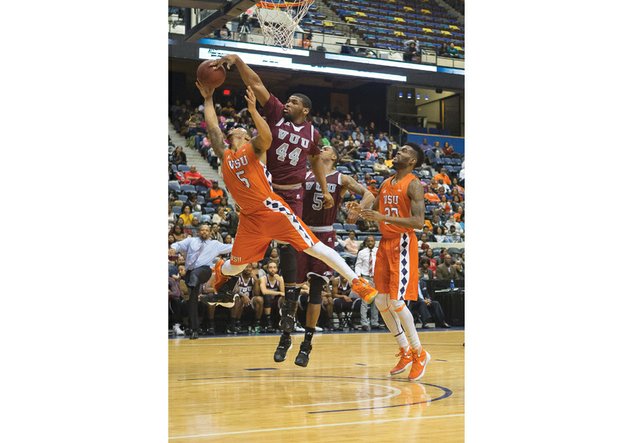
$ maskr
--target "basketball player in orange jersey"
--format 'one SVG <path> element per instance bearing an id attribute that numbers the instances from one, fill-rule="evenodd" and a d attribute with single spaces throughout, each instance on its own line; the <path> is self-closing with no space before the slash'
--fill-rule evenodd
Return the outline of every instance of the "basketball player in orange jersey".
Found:
<path id="1" fill-rule="evenodd" d="M 418 245 L 414 229 L 421 229 L 424 225 L 424 194 L 423 187 L 416 176 L 412 173 L 413 169 L 421 165 L 424 159 L 424 153 L 417 144 L 402 146 L 392 161 L 396 174 L 384 181 L 372 209 L 361 210 L 361 217 L 378 222 L 382 236 L 376 258 L 374 281 L 379 294 L 375 297 L 375 302 L 387 326 L 396 339 L 400 348 L 399 363 L 390 371 L 391 375 L 400 374 L 411 364 L 408 378 L 415 381 L 423 376 L 431 355 L 423 349 L 416 330 L 412 314 L 407 308 L 404 300 L 418 300 Z"/>
<path id="2" fill-rule="evenodd" d="M 302 219 L 319 239 L 332 249 L 335 245 L 336 234 L 333 225 L 336 219 L 342 197 L 347 191 L 362 196 L 360 203 L 350 202 L 347 206 L 349 210 L 348 222 L 353 223 L 358 219 L 360 208 L 371 208 L 375 198 L 372 193 L 350 176 L 342 174 L 336 170 L 338 155 L 332 146 L 323 146 L 320 157 L 326 172 L 327 193 L 319 184 L 311 171 L 307 172 L 305 185 L 304 206 Z M 298 354 L 295 360 L 296 365 L 306 367 L 309 361 L 309 355 L 312 349 L 312 339 L 321 310 L 321 295 L 324 284 L 328 283 L 333 274 L 332 270 L 325 263 L 307 255 L 302 255 L 299 260 L 298 269 L 298 282 L 309 280 L 309 292 L 305 326 L 305 335 Z M 334 206 L 326 209 L 323 205 L 324 194 L 331 194 L 335 202 Z"/>
<path id="3" fill-rule="evenodd" d="M 228 134 L 230 148 L 226 149 L 219 126 L 212 99 L 213 89 L 204 88 L 197 82 L 197 86 L 205 100 L 204 105 L 205 119 L 210 140 L 215 153 L 221 160 L 222 175 L 229 191 L 241 209 L 238 228 L 230 259 L 225 262 L 221 260 L 216 264 L 213 271 L 215 276 L 214 289 L 220 293 L 225 293 L 233 289 L 237 280 L 237 275 L 241 273 L 248 263 L 258 261 L 262 259 L 268 246 L 273 239 L 288 243 L 298 251 L 302 251 L 326 263 L 351 283 L 353 290 L 359 294 L 361 298 L 372 301 L 378 292 L 362 278 L 357 276 L 338 253 L 321 242 L 293 212 L 290 207 L 271 187 L 271 175 L 265 166 L 266 152 L 271 146 L 271 132 L 267 123 L 256 110 L 256 98 L 251 88 L 247 87 L 246 96 L 249 112 L 258 131 L 258 135 L 251 139 L 246 130 L 241 128 L 232 129 Z M 274 356 L 276 362 L 284 361 L 287 351 L 293 346 L 290 334 L 282 335 Z"/>
<path id="4" fill-rule="evenodd" d="M 309 160 L 312 171 L 322 188 L 326 188 L 325 172 L 319 159 L 320 151 L 318 145 L 321 137 L 307 117 L 312 107 L 311 99 L 302 93 L 293 93 L 284 104 L 269 92 L 258 75 L 236 54 L 230 54 L 212 62 L 212 66 L 219 67 L 225 65 L 229 68 L 235 65 L 245 85 L 251 88 L 261 106 L 272 135 L 272 144 L 266 155 L 266 167 L 272 175 L 272 188 L 290 207 L 295 215 L 301 219 L 303 218 L 303 209 L 304 181 L 307 170 L 307 160 Z M 294 248 L 290 245 L 280 245 L 281 272 L 285 282 L 285 299 L 281 310 L 282 318 L 280 325 L 283 332 L 283 338 L 285 342 L 294 328 L 295 313 L 300 291 L 297 280 L 298 257 Z M 323 200 L 323 207 L 327 209 L 334 205 L 332 195 L 326 194 Z"/>

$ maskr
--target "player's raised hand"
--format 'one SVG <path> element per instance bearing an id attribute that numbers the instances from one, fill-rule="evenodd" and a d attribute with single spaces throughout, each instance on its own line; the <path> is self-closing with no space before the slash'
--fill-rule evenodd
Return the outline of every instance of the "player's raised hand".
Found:
<path id="1" fill-rule="evenodd" d="M 248 104 L 248 111 L 252 112 L 256 111 L 256 97 L 252 89 L 253 88 L 247 87 L 246 89 L 246 93 L 245 98 Z"/>
<path id="2" fill-rule="evenodd" d="M 379 222 L 384 220 L 384 215 L 378 212 L 371 209 L 362 209 L 360 213 L 361 217 L 366 220 Z"/>
<path id="3" fill-rule="evenodd" d="M 236 55 L 234 54 L 229 54 L 219 59 L 215 60 L 210 63 L 209 62 L 209 66 L 213 66 L 215 70 L 216 69 L 220 67 L 225 65 L 227 70 L 231 70 L 230 69 L 236 62 Z"/>
<path id="4" fill-rule="evenodd" d="M 331 194 L 327 193 L 324 193 L 323 196 L 323 208 L 328 209 L 333 207 L 334 205 L 334 200 Z"/>
<path id="5" fill-rule="evenodd" d="M 215 89 L 216 88 L 209 88 L 204 86 L 197 80 L 195 83 L 201 94 L 205 100 L 212 98 L 213 93 Z"/>
<path id="6" fill-rule="evenodd" d="M 361 208 L 360 204 L 356 201 L 350 201 L 352 202 L 348 202 L 345 206 L 348 212 L 347 220 L 347 223 L 354 223 L 359 219 Z"/>

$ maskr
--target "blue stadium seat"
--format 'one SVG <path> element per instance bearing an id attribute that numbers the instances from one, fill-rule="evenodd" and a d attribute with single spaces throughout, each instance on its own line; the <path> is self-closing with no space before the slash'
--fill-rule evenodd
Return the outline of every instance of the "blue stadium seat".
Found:
<path id="1" fill-rule="evenodd" d="M 338 231 L 340 230 L 344 230 L 344 228 L 342 224 L 340 223 L 334 223 L 333 226 L 334 230 Z"/>
<path id="2" fill-rule="evenodd" d="M 178 182 L 179 181 L 169 181 L 169 185 L 168 186 L 169 190 L 174 190 L 172 191 L 180 192 L 181 190 L 181 188 Z"/>
<path id="3" fill-rule="evenodd" d="M 185 203 L 186 201 L 187 203 L 188 197 L 186 195 L 182 194 L 178 194 L 177 196 L 178 200 L 180 200 Z"/>
<path id="4" fill-rule="evenodd" d="M 196 185 L 196 192 L 200 193 L 204 193 L 208 192 L 208 188 L 205 187 L 200 185 Z"/>
<path id="5" fill-rule="evenodd" d="M 344 174 L 349 174 L 350 172 L 350 171 L 347 167 L 343 166 L 337 166 L 337 171 Z"/>
<path id="6" fill-rule="evenodd" d="M 198 204 L 203 205 L 205 204 L 205 198 L 201 195 L 199 195 L 198 194 L 197 199 Z"/>
<path id="7" fill-rule="evenodd" d="M 210 215 L 204 214 L 205 215 L 201 215 L 200 220 L 201 223 L 209 223 L 211 222 L 211 218 Z"/>
<path id="8" fill-rule="evenodd" d="M 182 172 L 186 172 L 190 170 L 190 167 L 186 165 L 178 165 L 178 170 Z"/>
<path id="9" fill-rule="evenodd" d="M 171 167 L 172 171 L 177 172 L 178 170 L 177 165 L 172 164 Z"/>
<path id="10" fill-rule="evenodd" d="M 184 192 L 190 192 L 195 193 L 196 191 L 196 190 L 195 186 L 186 184 L 182 185 L 181 186 L 181 190 Z"/>
<path id="11" fill-rule="evenodd" d="M 344 224 L 343 227 L 344 230 L 349 231 L 358 231 L 357 225 L 353 224 Z"/>
<path id="12" fill-rule="evenodd" d="M 179 206 L 173 206 L 172 209 L 173 213 L 177 215 L 181 214 L 182 210 L 183 209 Z"/>
<path id="13" fill-rule="evenodd" d="M 206 207 L 204 210 L 205 214 L 212 214 L 216 212 L 216 210 L 212 207 Z"/>

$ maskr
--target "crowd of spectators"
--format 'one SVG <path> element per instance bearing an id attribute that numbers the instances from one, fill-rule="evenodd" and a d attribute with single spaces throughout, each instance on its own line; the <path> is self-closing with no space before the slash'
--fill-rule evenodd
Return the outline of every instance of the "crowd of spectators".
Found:
<path id="1" fill-rule="evenodd" d="M 430 144 L 426 138 L 420 145 L 425 153 L 425 163 L 414 172 L 424 186 L 425 212 L 425 227 L 417 233 L 421 288 L 425 297 L 424 305 L 410 303 L 409 307 L 426 328 L 431 317 L 436 319 L 435 325 L 442 328 L 447 325 L 431 295 L 426 290 L 426 282 L 437 280 L 463 280 L 465 258 L 462 243 L 465 237 L 465 209 L 464 166 L 461 157 L 448 142 Z M 184 149 L 194 149 L 217 171 L 218 161 L 207 138 L 201 107 L 193 108 L 189 102 L 177 103 L 170 108 L 170 119 L 177 132 L 185 137 L 186 146 L 175 146 L 169 137 L 169 228 L 168 239 L 169 245 L 196 234 L 201 222 L 211 225 L 212 239 L 234 244 L 239 218 L 238 208 L 228 202 L 228 195 L 218 182 L 204 178 L 193 165 L 188 165 Z M 353 176 L 376 196 L 382 182 L 393 173 L 391 160 L 401 145 L 398 139 L 379 130 L 375 122 L 366 120 L 363 115 L 324 111 L 311 116 L 322 137 L 321 143 L 334 146 L 339 156 L 338 170 Z M 248 296 L 231 310 L 200 305 L 201 333 L 212 334 L 219 332 L 238 333 L 243 331 L 257 333 L 273 331 L 279 323 L 278 307 L 279 297 L 267 298 L 273 304 L 262 306 L 257 321 L 256 303 L 247 303 Z M 323 290 L 323 307 L 318 326 L 326 330 L 383 328 L 380 316 L 374 316 L 373 306 L 367 306 L 353 293 L 343 291 L 337 275 Z M 368 255 L 367 246 L 378 244 L 381 239 L 376 223 L 360 220 L 354 225 L 346 223 L 345 204 L 354 197 L 346 195 L 343 199 L 335 226 L 338 242 L 335 248 L 351 266 L 356 266 L 360 255 Z M 176 335 L 183 335 L 188 292 L 183 280 L 185 262 L 182 254 L 169 257 L 169 325 Z M 222 105 L 215 105 L 222 131 L 239 126 L 255 131 L 246 109 L 236 110 L 230 101 Z M 279 252 L 274 243 L 262 262 L 251 264 L 251 274 L 256 282 L 266 275 L 268 263 L 274 262 L 279 269 Z M 458 173 L 443 166 L 446 159 L 453 159 L 461 165 Z M 298 318 L 300 329 L 305 320 L 305 307 L 302 296 Z M 264 313 L 270 308 L 274 308 L 269 316 Z M 262 296 L 258 286 L 256 296 Z"/>

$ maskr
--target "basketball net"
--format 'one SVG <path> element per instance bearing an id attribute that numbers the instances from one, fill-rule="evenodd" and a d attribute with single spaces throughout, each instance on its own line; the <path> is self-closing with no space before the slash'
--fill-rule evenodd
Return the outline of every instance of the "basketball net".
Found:
<path id="1" fill-rule="evenodd" d="M 284 0 L 268 0 L 255 3 L 257 7 L 256 15 L 265 38 L 265 43 L 286 48 L 292 48 L 294 41 L 294 37 L 295 31 L 300 22 L 307 13 L 314 0 L 303 0 L 295 2 L 287 2 Z"/>

